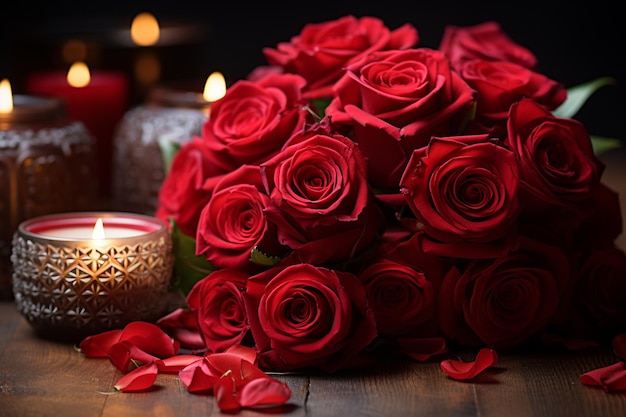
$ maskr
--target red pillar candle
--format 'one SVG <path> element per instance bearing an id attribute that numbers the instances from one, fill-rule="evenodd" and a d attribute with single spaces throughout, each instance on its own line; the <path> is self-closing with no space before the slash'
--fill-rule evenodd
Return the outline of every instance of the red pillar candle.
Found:
<path id="1" fill-rule="evenodd" d="M 99 187 L 101 196 L 107 197 L 110 195 L 112 154 L 112 140 L 117 123 L 121 120 L 128 107 L 128 79 L 125 74 L 114 71 L 91 71 L 89 83 L 82 87 L 73 87 L 67 80 L 67 73 L 60 71 L 45 71 L 32 74 L 26 78 L 26 89 L 29 94 L 55 97 L 65 100 L 68 118 L 75 121 L 81 121 L 87 129 L 96 139 L 96 146 L 98 158 Z"/>

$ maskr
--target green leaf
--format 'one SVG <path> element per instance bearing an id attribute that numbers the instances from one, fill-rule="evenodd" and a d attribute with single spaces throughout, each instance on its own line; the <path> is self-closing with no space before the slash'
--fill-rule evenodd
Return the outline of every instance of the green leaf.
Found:
<path id="1" fill-rule="evenodd" d="M 271 267 L 277 264 L 282 258 L 278 256 L 271 256 L 265 253 L 260 250 L 255 246 L 252 250 L 250 256 L 250 260 L 254 263 L 261 266 Z"/>
<path id="2" fill-rule="evenodd" d="M 565 118 L 570 118 L 574 117 L 592 94 L 602 87 L 608 85 L 613 84 L 617 81 L 611 77 L 601 77 L 594 80 L 572 87 L 567 90 L 567 99 L 556 109 L 552 112 L 556 117 Z"/>
<path id="3" fill-rule="evenodd" d="M 172 218 L 171 222 L 172 228 L 172 233 L 171 233 L 175 258 L 174 271 L 175 278 L 173 285 L 175 289 L 187 295 L 195 283 L 205 277 L 216 268 L 204 258 L 195 255 L 196 242 L 195 239 L 185 234 L 177 227 L 176 223 Z"/>
<path id="4" fill-rule="evenodd" d="M 622 146 L 622 141 L 616 138 L 611 138 L 595 136 L 591 135 L 591 140 L 594 152 L 595 155 L 599 155 L 612 149 L 618 148 Z"/>
<path id="5" fill-rule="evenodd" d="M 175 154 L 179 151 L 181 146 L 180 143 L 174 141 L 169 139 L 165 136 L 163 136 L 158 139 L 158 143 L 160 148 L 163 161 L 164 170 L 166 175 L 169 171 L 171 164 Z"/>
<path id="6" fill-rule="evenodd" d="M 329 105 L 330 101 L 330 99 L 325 99 L 321 98 L 323 99 L 313 99 L 312 101 L 312 105 L 313 107 L 316 111 L 316 115 L 321 118 L 325 115 L 325 110 L 328 105 Z"/>

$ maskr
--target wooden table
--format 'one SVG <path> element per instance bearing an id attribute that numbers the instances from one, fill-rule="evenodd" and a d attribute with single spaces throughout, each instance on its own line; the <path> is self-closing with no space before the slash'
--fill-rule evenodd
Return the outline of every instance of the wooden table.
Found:
<path id="1" fill-rule="evenodd" d="M 473 382 L 460 382 L 449 379 L 440 369 L 438 362 L 421 363 L 404 360 L 389 360 L 376 369 L 341 373 L 336 375 L 307 374 L 277 375 L 292 389 L 292 397 L 286 406 L 269 410 L 242 410 L 238 416 L 261 416 L 271 414 L 314 417 L 333 416 L 353 417 L 360 416 L 399 417 L 403 416 L 514 417 L 626 417 L 626 392 L 606 393 L 602 389 L 582 385 L 580 375 L 587 371 L 617 362 L 617 357 L 607 348 L 601 351 L 569 352 L 527 352 L 520 354 L 501 355 L 497 365 Z M 73 346 L 37 338 L 27 322 L 17 311 L 12 301 L 2 301 L 0 307 L 0 416 L 5 417 L 169 417 L 222 416 L 211 396 L 190 394 L 174 374 L 160 374 L 152 390 L 140 393 L 114 393 L 113 386 L 122 374 L 105 359 L 86 359 Z M 608 165 L 604 175 L 605 182 L 619 192 L 623 213 L 626 205 L 626 148 L 603 156 Z M 626 239 L 623 234 L 617 242 L 626 248 Z"/>
<path id="2" fill-rule="evenodd" d="M 626 393 L 607 393 L 600 389 L 582 385 L 579 375 L 591 369 L 615 363 L 617 358 L 608 350 L 599 352 L 545 352 L 516 355 L 501 355 L 499 363 L 475 382 L 460 382 L 449 379 L 440 369 L 438 362 L 427 363 L 399 360 L 391 360 L 376 369 L 346 372 L 335 375 L 278 375 L 274 377 L 288 383 L 293 396 L 285 407 L 265 411 L 241 410 L 239 416 L 259 416 L 273 414 L 292 416 L 374 416 L 397 417 L 401 416 L 560 417 L 626 417 Z M 187 417 L 228 415 L 220 413 L 212 396 L 190 394 L 174 374 L 160 374 L 152 390 L 140 393 L 114 393 L 113 385 L 122 374 L 105 359 L 86 359 L 71 345 L 41 339 L 35 336 L 29 324 L 17 313 L 13 302 L 0 302 L 0 415 L 8 417 L 107 417 L 176 416 Z"/>

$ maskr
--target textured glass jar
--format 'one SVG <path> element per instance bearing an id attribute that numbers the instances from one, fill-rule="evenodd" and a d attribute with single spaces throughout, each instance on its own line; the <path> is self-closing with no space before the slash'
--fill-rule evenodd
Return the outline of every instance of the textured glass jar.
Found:
<path id="1" fill-rule="evenodd" d="M 91 209 L 97 201 L 97 178 L 95 170 L 95 139 L 80 122 L 71 122 L 66 119 L 64 103 L 60 100 L 16 95 L 14 99 L 15 106 L 11 113 L 0 113 L 0 299 L 12 299 L 10 254 L 12 236 L 21 221 L 44 214 Z"/>
<path id="2" fill-rule="evenodd" d="M 76 342 L 89 335 L 122 327 L 131 322 L 139 320 L 153 322 L 166 313 L 170 303 L 169 291 L 174 261 L 170 234 L 166 224 L 158 219 L 140 214 L 108 212 L 80 212 L 42 216 L 22 222 L 15 233 L 11 258 L 13 266 L 13 288 L 17 309 L 31 324 L 38 335 L 46 338 Z M 109 238 L 93 239 L 77 233 L 77 229 L 87 229 L 94 226 L 98 218 L 103 220 L 105 230 L 116 230 Z"/>
<path id="3" fill-rule="evenodd" d="M 164 164 L 159 141 L 164 140 L 182 144 L 201 134 L 202 126 L 208 115 L 209 103 L 203 99 L 201 94 L 177 88 L 158 87 L 152 90 L 145 104 L 136 107 L 128 111 L 116 129 L 113 145 L 113 206 L 116 210 L 154 215 L 158 204 L 158 193 L 165 176 Z"/>

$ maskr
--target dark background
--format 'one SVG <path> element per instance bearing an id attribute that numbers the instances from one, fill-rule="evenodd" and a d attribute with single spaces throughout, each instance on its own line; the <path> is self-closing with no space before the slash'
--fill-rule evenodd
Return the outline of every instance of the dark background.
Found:
<path id="1" fill-rule="evenodd" d="M 77 38 L 86 41 L 90 47 L 87 61 L 91 68 L 123 70 L 131 73 L 133 59 L 142 52 L 140 48 L 121 44 L 113 39 L 112 32 L 130 27 L 133 16 L 147 10 L 155 15 L 163 27 L 197 28 L 192 36 L 172 44 L 146 48 L 157 54 L 162 64 L 161 81 L 178 80 L 204 80 L 209 73 L 216 70 L 224 73 L 228 85 L 245 76 L 256 66 L 265 63 L 261 48 L 273 47 L 299 33 L 305 24 L 336 19 L 347 14 L 379 16 L 391 30 L 411 22 L 420 32 L 420 45 L 436 48 L 446 25 L 473 25 L 489 20 L 498 21 L 511 38 L 533 51 L 538 58 L 540 71 L 569 87 L 602 76 L 613 76 L 617 81 L 617 85 L 604 87 L 594 95 L 577 116 L 592 134 L 626 139 L 624 95 L 626 80 L 624 54 L 625 14 L 619 11 L 617 1 L 602 0 L 585 3 L 537 1 L 502 1 L 498 2 L 458 1 L 401 2 L 393 0 L 381 0 L 367 3 L 323 0 L 312 1 L 216 2 L 212 1 L 196 2 L 135 1 L 130 0 L 123 2 L 57 2 L 35 6 L 29 3 L 14 4 L 14 11 L 4 10 L 0 34 L 0 78 L 11 78 L 14 93 L 20 93 L 25 75 L 37 69 L 68 68 L 60 56 L 60 46 L 66 39 Z M 133 91 L 131 105 L 142 100 L 141 91 Z"/>

